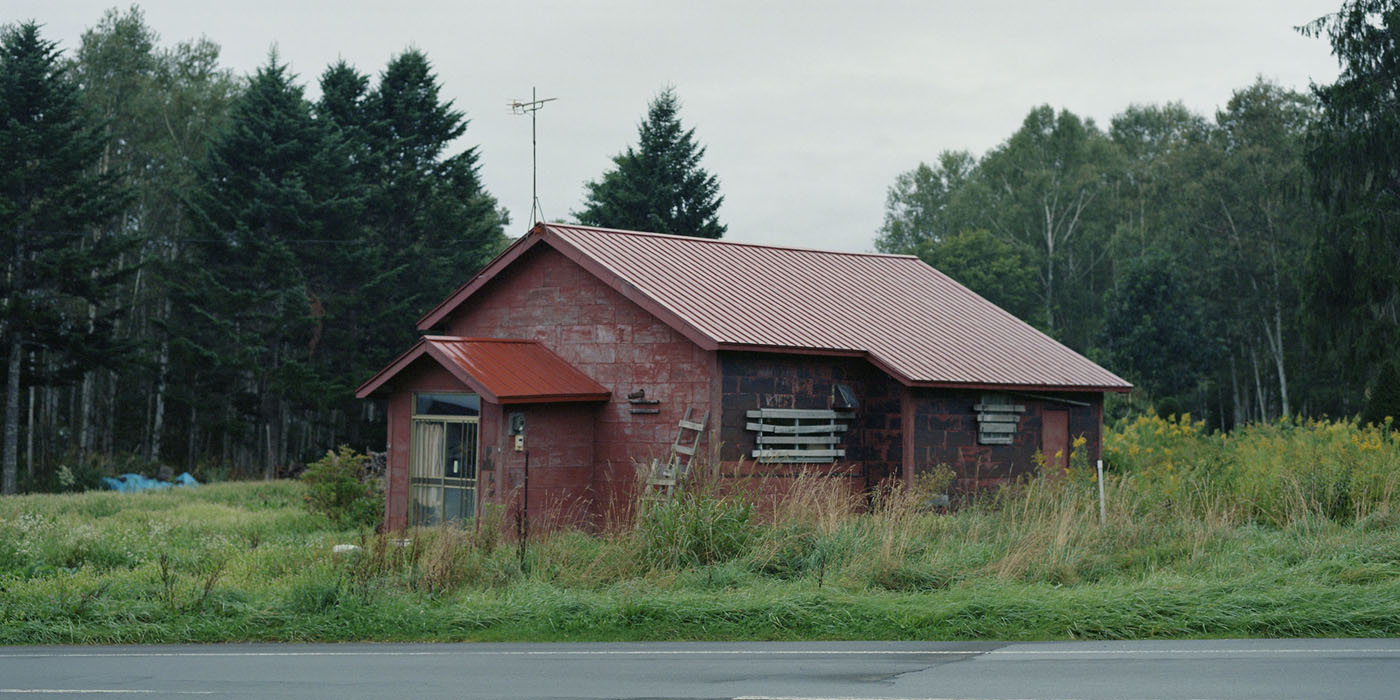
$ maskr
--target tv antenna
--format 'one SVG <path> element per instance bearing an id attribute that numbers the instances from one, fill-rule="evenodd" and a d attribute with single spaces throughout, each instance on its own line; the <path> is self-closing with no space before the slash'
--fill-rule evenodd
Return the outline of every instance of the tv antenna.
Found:
<path id="1" fill-rule="evenodd" d="M 536 89 L 532 86 L 531 101 L 527 102 L 516 100 L 509 103 L 513 114 L 523 115 L 528 113 L 531 117 L 532 153 L 532 191 L 530 219 L 535 222 L 543 222 L 545 217 L 537 193 L 537 149 L 536 126 L 536 113 L 548 102 L 557 100 L 559 98 L 546 98 L 540 99 L 536 97 Z"/>

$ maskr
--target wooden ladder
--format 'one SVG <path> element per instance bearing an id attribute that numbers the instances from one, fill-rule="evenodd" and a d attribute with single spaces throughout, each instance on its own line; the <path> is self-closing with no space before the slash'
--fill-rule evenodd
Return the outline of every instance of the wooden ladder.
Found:
<path id="1" fill-rule="evenodd" d="M 650 462 L 646 483 L 645 500 L 663 500 L 671 497 L 683 478 L 688 474 L 696 453 L 701 448 L 702 436 L 708 422 L 709 414 L 708 409 L 698 423 L 692 419 L 692 409 L 688 407 L 683 418 L 678 423 L 678 430 L 665 463 L 656 458 Z"/>

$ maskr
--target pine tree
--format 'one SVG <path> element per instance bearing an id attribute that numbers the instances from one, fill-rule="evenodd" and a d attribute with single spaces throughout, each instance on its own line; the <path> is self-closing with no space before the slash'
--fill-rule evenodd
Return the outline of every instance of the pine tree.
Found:
<path id="1" fill-rule="evenodd" d="M 667 88 L 650 103 L 646 120 L 639 125 L 639 144 L 614 157 L 615 168 L 605 173 L 601 179 L 586 184 L 587 196 L 584 210 L 573 214 L 579 222 L 590 225 L 710 238 L 721 238 L 728 228 L 718 220 L 718 211 L 722 201 L 717 178 L 699 166 L 706 149 L 695 142 L 694 129 L 684 130 L 678 115 L 680 105 L 673 88 Z"/>
<path id="2" fill-rule="evenodd" d="M 119 358 L 109 332 L 112 317 L 104 299 L 126 271 L 111 264 L 134 243 L 129 235 L 94 236 L 89 233 L 123 207 L 125 195 L 113 176 L 96 170 L 106 142 L 79 105 L 76 86 L 67 78 L 55 43 L 43 40 L 35 22 L 5 28 L 0 38 L 0 164 L 0 247 L 4 252 L 6 270 L 0 282 L 0 337 L 4 338 L 8 358 L 4 408 L 2 493 L 15 493 L 17 486 L 19 392 L 26 349 L 44 346 L 57 354 L 61 368 L 79 368 Z M 88 316 L 89 307 L 102 310 Z"/>

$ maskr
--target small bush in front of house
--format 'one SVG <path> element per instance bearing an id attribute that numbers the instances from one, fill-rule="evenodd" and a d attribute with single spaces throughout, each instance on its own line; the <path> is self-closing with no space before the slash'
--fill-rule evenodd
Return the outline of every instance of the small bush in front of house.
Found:
<path id="1" fill-rule="evenodd" d="M 384 495 L 378 479 L 370 476 L 367 469 L 369 457 L 343 445 L 336 451 L 328 451 L 322 459 L 308 465 L 301 478 L 307 487 L 305 499 L 308 508 L 315 513 L 323 514 L 345 528 L 373 528 L 381 521 L 384 505 Z"/>

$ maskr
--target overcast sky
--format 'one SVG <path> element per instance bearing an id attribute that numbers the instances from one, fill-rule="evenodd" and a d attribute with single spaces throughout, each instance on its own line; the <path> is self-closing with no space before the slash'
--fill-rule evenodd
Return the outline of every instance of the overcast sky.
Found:
<path id="1" fill-rule="evenodd" d="M 1340 0 L 889 2 L 724 2 L 712 0 L 677 2 L 435 2 L 255 0 L 209 3 L 186 0 L 148 0 L 139 4 L 164 44 L 205 35 L 222 46 L 224 64 L 245 75 L 264 62 L 273 43 L 314 98 L 318 74 L 339 57 L 376 76 L 393 55 L 410 46 L 423 50 L 434 64 L 444 94 L 472 120 L 461 146 L 478 146 L 485 187 L 512 213 L 512 236 L 527 229 L 531 181 L 529 117 L 513 116 L 507 105 L 537 87 L 541 97 L 559 98 L 539 113 L 539 185 L 544 214 L 559 221 L 581 206 L 584 181 L 597 178 L 635 137 L 648 101 L 666 85 L 674 85 L 682 102 L 682 120 L 708 149 L 703 165 L 719 178 L 725 199 L 720 213 L 731 240 L 859 251 L 872 250 L 888 188 L 897 174 L 952 148 L 981 153 L 1009 137 L 1032 106 L 1046 103 L 1092 118 L 1102 126 L 1129 104 L 1179 101 L 1208 116 L 1258 75 L 1298 90 L 1334 80 L 1338 70 L 1325 40 L 1302 38 L 1292 28 L 1339 8 Z M 46 36 L 71 51 L 112 3 L 99 0 L 7 0 L 3 22 L 35 18 Z"/>

